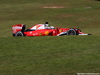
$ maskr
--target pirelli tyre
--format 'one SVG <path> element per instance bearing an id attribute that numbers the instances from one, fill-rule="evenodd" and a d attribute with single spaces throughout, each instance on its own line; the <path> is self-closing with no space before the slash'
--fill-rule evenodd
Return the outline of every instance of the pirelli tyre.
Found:
<path id="1" fill-rule="evenodd" d="M 25 35 L 20 31 L 16 33 L 15 36 L 16 37 L 23 37 Z"/>
<path id="2" fill-rule="evenodd" d="M 67 32 L 67 35 L 77 35 L 77 34 L 76 30 L 72 28 L 73 29 L 69 29 Z"/>

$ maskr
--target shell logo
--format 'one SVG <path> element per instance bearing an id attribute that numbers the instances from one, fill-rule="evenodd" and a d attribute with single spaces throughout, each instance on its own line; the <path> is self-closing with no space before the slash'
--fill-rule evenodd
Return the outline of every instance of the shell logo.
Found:
<path id="1" fill-rule="evenodd" d="M 37 25 L 36 28 L 37 29 L 42 25 Z"/>
<path id="2" fill-rule="evenodd" d="M 49 33 L 49 31 L 47 31 L 46 30 L 45 35 L 48 35 Z"/>
<path id="3" fill-rule="evenodd" d="M 60 28 L 59 32 L 61 33 L 62 31 Z"/>
<path id="4" fill-rule="evenodd" d="M 42 33 L 40 33 L 40 35 L 41 37 Z"/>
<path id="5" fill-rule="evenodd" d="M 36 28 L 37 30 L 38 26 L 36 26 Z"/>

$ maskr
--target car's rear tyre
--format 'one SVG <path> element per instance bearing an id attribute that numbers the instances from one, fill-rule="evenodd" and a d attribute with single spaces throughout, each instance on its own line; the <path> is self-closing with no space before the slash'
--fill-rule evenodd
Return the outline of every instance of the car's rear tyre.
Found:
<path id="1" fill-rule="evenodd" d="M 15 34 L 13 32 L 12 36 L 15 37 Z"/>
<path id="2" fill-rule="evenodd" d="M 67 35 L 77 35 L 77 34 L 76 30 L 72 28 L 73 29 L 70 29 L 68 30 Z"/>
<path id="3" fill-rule="evenodd" d="M 23 37 L 25 35 L 20 31 L 16 33 L 15 36 L 16 37 Z"/>

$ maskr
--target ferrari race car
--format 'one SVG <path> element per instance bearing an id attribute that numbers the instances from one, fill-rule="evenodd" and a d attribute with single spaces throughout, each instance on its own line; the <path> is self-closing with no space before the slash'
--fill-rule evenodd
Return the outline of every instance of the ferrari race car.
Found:
<path id="1" fill-rule="evenodd" d="M 45 24 L 37 24 L 31 27 L 32 28 L 25 29 L 26 27 L 26 25 L 22 24 L 17 24 L 12 26 L 12 32 L 14 37 L 21 36 L 21 37 L 26 36 L 56 36 L 69 35 L 88 35 L 90 34 L 86 34 L 82 32 L 80 31 L 82 30 L 75 28 L 62 28 L 50 26 L 47 25 L 49 25 L 47 21 Z"/>

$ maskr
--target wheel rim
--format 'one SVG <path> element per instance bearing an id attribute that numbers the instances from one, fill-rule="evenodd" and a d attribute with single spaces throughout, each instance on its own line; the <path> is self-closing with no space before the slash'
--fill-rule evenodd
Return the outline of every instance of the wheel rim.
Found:
<path id="1" fill-rule="evenodd" d="M 18 33 L 17 36 L 24 36 L 20 33 Z"/>
<path id="2" fill-rule="evenodd" d="M 14 35 L 17 37 L 23 37 L 24 36 L 22 32 L 18 32 Z"/>

